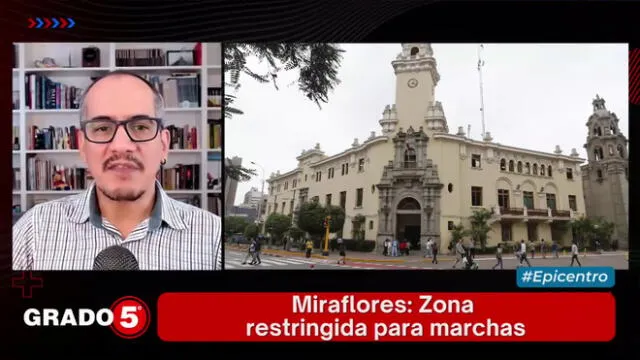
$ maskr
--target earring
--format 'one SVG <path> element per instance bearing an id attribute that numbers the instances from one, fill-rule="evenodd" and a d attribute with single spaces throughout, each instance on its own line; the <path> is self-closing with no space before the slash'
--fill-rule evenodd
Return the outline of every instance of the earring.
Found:
<path id="1" fill-rule="evenodd" d="M 163 159 L 161 162 L 161 166 L 162 166 L 166 165 L 167 161 L 167 159 Z"/>

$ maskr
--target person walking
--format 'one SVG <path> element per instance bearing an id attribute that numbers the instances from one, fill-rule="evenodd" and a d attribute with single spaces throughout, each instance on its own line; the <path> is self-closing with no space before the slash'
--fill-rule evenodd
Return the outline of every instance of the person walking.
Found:
<path id="1" fill-rule="evenodd" d="M 529 268 L 531 265 L 527 257 L 527 245 L 523 239 L 521 240 L 520 251 L 520 266 L 522 266 L 525 261 Z"/>
<path id="2" fill-rule="evenodd" d="M 462 243 L 462 239 L 459 239 L 455 246 L 455 252 L 456 260 L 453 266 L 454 270 L 455 269 L 457 264 L 460 263 L 465 255 L 466 251 Z"/>
<path id="3" fill-rule="evenodd" d="M 579 250 L 576 241 L 573 241 L 571 248 L 572 255 L 571 259 L 571 263 L 570 266 L 573 267 L 574 261 L 577 262 L 578 266 L 581 267 L 581 264 L 579 260 Z"/>
<path id="4" fill-rule="evenodd" d="M 434 241 L 430 240 L 431 244 L 431 248 L 432 262 L 434 264 L 438 264 L 437 256 L 438 252 L 438 244 Z"/>
<path id="5" fill-rule="evenodd" d="M 497 262 L 492 268 L 492 270 L 494 270 L 499 266 L 502 271 L 503 267 L 503 260 L 502 256 L 503 250 L 502 245 L 500 242 L 497 246 L 496 253 L 496 258 Z"/>

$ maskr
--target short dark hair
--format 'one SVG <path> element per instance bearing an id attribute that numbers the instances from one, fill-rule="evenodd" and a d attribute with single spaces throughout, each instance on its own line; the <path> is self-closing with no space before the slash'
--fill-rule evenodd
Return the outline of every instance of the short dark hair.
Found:
<path id="1" fill-rule="evenodd" d="M 154 97 L 155 117 L 163 119 L 164 113 L 164 100 L 161 93 L 151 84 L 148 80 L 136 73 L 124 70 L 116 70 L 107 73 L 93 81 L 84 91 L 82 95 L 79 107 L 80 113 L 80 121 L 84 120 L 85 106 L 85 100 L 87 95 L 93 87 L 95 85 L 103 79 L 115 76 L 129 76 L 137 79 L 141 81 L 149 87 L 152 92 Z"/>

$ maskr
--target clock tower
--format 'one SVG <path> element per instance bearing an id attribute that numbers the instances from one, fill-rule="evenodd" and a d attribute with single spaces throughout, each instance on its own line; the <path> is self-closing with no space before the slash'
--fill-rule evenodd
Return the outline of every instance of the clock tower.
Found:
<path id="1" fill-rule="evenodd" d="M 402 51 L 392 63 L 396 76 L 396 92 L 395 107 L 397 123 L 394 130 L 401 128 L 406 131 L 410 127 L 417 129 L 423 127 L 428 136 L 435 132 L 448 132 L 446 122 L 441 104 L 435 101 L 434 90 L 440 78 L 437 68 L 431 44 L 405 43 L 402 46 Z"/>

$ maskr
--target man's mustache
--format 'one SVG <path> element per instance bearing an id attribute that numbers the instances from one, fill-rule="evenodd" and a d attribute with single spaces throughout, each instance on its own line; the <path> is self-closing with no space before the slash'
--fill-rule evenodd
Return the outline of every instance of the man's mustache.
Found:
<path id="1" fill-rule="evenodd" d="M 111 167 L 114 162 L 122 161 L 126 161 L 130 163 L 140 170 L 144 170 L 144 166 L 143 163 L 131 154 L 116 154 L 105 161 L 103 165 L 103 171 L 107 170 Z"/>

